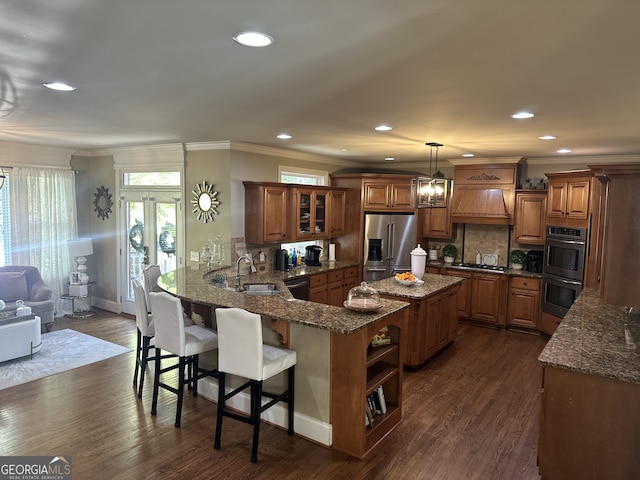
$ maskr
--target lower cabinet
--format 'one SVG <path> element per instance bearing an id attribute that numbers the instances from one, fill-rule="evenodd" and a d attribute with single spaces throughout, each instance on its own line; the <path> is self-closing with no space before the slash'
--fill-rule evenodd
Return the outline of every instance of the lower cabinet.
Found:
<path id="1" fill-rule="evenodd" d="M 457 297 L 460 287 L 460 283 L 428 297 L 421 299 L 411 299 L 396 297 L 389 295 L 380 296 L 396 300 L 409 301 L 410 305 L 409 312 L 409 321 L 404 335 L 405 351 L 403 362 L 406 367 L 417 368 L 421 366 L 433 356 L 456 338 L 458 324 Z"/>
<path id="2" fill-rule="evenodd" d="M 358 284 L 358 278 L 359 270 L 356 266 L 347 268 L 331 270 L 327 272 L 311 275 L 309 278 L 309 300 L 313 302 L 327 304 L 337 306 L 342 306 L 348 295 L 349 290 Z"/>
<path id="3" fill-rule="evenodd" d="M 309 301 L 320 303 L 327 304 L 328 299 L 327 292 L 327 273 L 318 273 L 320 274 L 311 275 L 309 278 Z"/>
<path id="4" fill-rule="evenodd" d="M 402 370 L 403 346 L 402 338 L 407 320 L 407 308 L 372 323 L 350 334 L 331 333 L 331 421 L 333 428 L 333 448 L 363 459 L 393 428 L 398 425 L 402 417 Z M 385 400 L 385 412 L 374 416 L 372 422 L 367 421 L 367 408 L 368 398 L 375 392 L 379 392 L 380 386 Z M 371 347 L 371 341 L 382 327 L 388 327 L 391 344 L 375 347 Z"/>
<path id="5" fill-rule="evenodd" d="M 543 311 L 540 314 L 540 318 L 539 327 L 540 331 L 552 336 L 563 319 Z"/>
<path id="6" fill-rule="evenodd" d="M 508 309 L 507 325 L 534 329 L 539 329 L 540 305 L 540 289 L 541 283 L 540 279 L 523 277 L 511 277 L 511 284 Z"/>
<path id="7" fill-rule="evenodd" d="M 490 274 L 466 272 L 447 270 L 445 274 L 464 278 L 458 295 L 457 302 L 458 317 L 501 327 L 505 327 L 507 312 L 507 291 L 508 285 L 507 276 L 502 274 Z"/>

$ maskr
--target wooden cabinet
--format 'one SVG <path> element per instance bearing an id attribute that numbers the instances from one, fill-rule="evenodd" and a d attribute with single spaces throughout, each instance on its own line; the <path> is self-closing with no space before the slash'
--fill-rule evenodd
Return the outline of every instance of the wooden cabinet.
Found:
<path id="1" fill-rule="evenodd" d="M 363 185 L 363 190 L 364 208 L 371 210 L 401 210 L 414 209 L 413 192 L 411 185 L 411 177 L 388 179 L 378 177 L 378 179 L 365 181 Z"/>
<path id="2" fill-rule="evenodd" d="M 427 208 L 423 208 L 419 209 L 420 220 L 422 223 L 422 235 L 426 238 L 438 238 L 451 239 L 455 237 L 455 226 L 452 222 L 451 217 L 451 212 L 450 207 Z"/>
<path id="3" fill-rule="evenodd" d="M 407 320 L 407 308 L 372 323 L 348 335 L 331 331 L 331 421 L 333 428 L 333 448 L 363 459 L 402 420 L 402 370 L 403 346 L 401 339 Z M 375 416 L 373 424 L 370 428 L 365 426 L 366 397 L 379 387 L 383 387 L 387 410 L 385 414 Z M 384 325 L 388 327 L 392 342 L 389 346 L 370 347 L 371 340 Z"/>
<path id="4" fill-rule="evenodd" d="M 359 273 L 358 267 L 349 267 L 342 269 L 337 269 L 309 276 L 309 301 L 337 306 L 342 306 L 348 295 L 350 289 L 358 285 Z"/>
<path id="5" fill-rule="evenodd" d="M 547 191 L 525 191 L 516 193 L 516 209 L 514 227 L 514 235 L 516 243 L 529 244 L 538 244 L 543 245 L 545 241 L 546 212 Z"/>
<path id="6" fill-rule="evenodd" d="M 359 285 L 359 275 L 360 269 L 357 267 L 349 267 L 344 269 L 344 273 L 343 292 L 342 296 L 344 301 L 347 299 L 350 289 Z"/>
<path id="7" fill-rule="evenodd" d="M 546 223 L 552 225 L 588 227 L 589 212 L 590 204 L 590 193 L 591 183 L 594 177 L 592 171 L 578 171 L 576 172 L 569 172 L 547 173 L 549 181 L 547 207 L 547 218 Z"/>
<path id="8" fill-rule="evenodd" d="M 320 303 L 327 304 L 328 300 L 327 291 L 327 273 L 321 273 L 319 274 L 311 275 L 309 278 L 309 301 Z"/>
<path id="9" fill-rule="evenodd" d="M 539 327 L 540 331 L 549 335 L 553 335 L 561 322 L 562 318 L 553 315 L 541 310 L 540 315 Z"/>
<path id="10" fill-rule="evenodd" d="M 457 313 L 459 318 L 470 318 L 471 314 L 471 301 L 472 273 L 470 272 L 458 270 L 446 270 L 445 272 L 447 275 L 459 277 L 464 279 L 460 286 L 457 297 Z"/>
<path id="11" fill-rule="evenodd" d="M 464 278 L 457 297 L 457 304 L 458 318 L 467 319 L 502 327 L 506 324 L 508 284 L 506 275 L 500 274 L 488 274 L 448 269 L 445 274 Z"/>
<path id="12" fill-rule="evenodd" d="M 520 277 L 512 277 L 510 291 L 507 320 L 507 325 L 534 329 L 538 329 L 539 323 L 540 301 L 541 298 L 540 293 L 541 280 L 536 278 Z"/>
<path id="13" fill-rule="evenodd" d="M 456 284 L 441 291 L 422 299 L 409 299 L 405 297 L 396 297 L 392 295 L 382 294 L 382 297 L 397 300 L 408 301 L 410 305 L 409 312 L 409 319 L 404 336 L 405 353 L 403 359 L 404 366 L 412 368 L 418 368 L 455 339 L 457 335 L 458 318 L 457 311 L 457 295 L 461 284 Z"/>
<path id="14" fill-rule="evenodd" d="M 327 304 L 337 306 L 342 306 L 345 299 L 343 296 L 344 274 L 344 269 L 338 269 L 327 272 Z"/>
<path id="15" fill-rule="evenodd" d="M 292 222 L 293 226 L 293 236 L 296 241 L 304 241 L 328 238 L 327 223 L 327 191 L 310 188 L 304 188 L 294 187 L 290 189 L 292 201 L 294 208 L 295 216 Z"/>
<path id="16" fill-rule="evenodd" d="M 243 182 L 245 191 L 245 238 L 247 243 L 258 244 L 290 241 L 291 237 L 288 225 L 288 190 L 284 184 L 270 183 Z"/>
<path id="17" fill-rule="evenodd" d="M 340 190 L 332 189 L 327 194 L 327 203 L 328 237 L 331 238 L 337 237 L 345 235 L 346 229 L 346 190 Z"/>

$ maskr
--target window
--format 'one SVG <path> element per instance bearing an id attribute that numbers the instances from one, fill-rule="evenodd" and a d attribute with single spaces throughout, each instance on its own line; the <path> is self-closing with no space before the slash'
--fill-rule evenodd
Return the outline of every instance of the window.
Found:
<path id="1" fill-rule="evenodd" d="M 287 166 L 279 166 L 279 174 L 280 182 L 285 183 L 291 183 L 309 185 L 327 185 L 328 181 L 328 173 L 324 171 L 305 169 Z"/>
<path id="2" fill-rule="evenodd" d="M 170 172 L 124 172 L 123 185 L 126 186 L 180 186 L 180 172 L 168 171 Z"/>

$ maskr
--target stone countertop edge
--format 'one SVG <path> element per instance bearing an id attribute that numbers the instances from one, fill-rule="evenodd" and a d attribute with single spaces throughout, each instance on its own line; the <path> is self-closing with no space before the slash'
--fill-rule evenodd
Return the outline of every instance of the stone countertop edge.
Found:
<path id="1" fill-rule="evenodd" d="M 632 383 L 640 384 L 640 314 L 626 314 L 626 307 L 606 304 L 595 289 L 587 288 L 582 291 L 537 359 L 545 365 Z"/>
<path id="2" fill-rule="evenodd" d="M 422 278 L 424 284 L 415 284 L 410 286 L 406 286 L 399 283 L 392 277 L 378 281 L 372 282 L 367 282 L 367 285 L 378 291 L 378 293 L 400 297 L 419 300 L 429 296 L 458 283 L 462 283 L 464 279 L 459 277 L 433 274 L 425 274 Z"/>
<path id="3" fill-rule="evenodd" d="M 370 324 L 409 307 L 409 303 L 398 300 L 381 299 L 383 305 L 380 309 L 370 312 L 358 312 L 341 307 L 294 299 L 284 284 L 285 280 L 306 276 L 338 268 L 346 268 L 359 264 L 351 262 L 335 262 L 330 265 L 318 267 L 298 267 L 295 272 L 273 271 L 244 275 L 240 283 L 275 283 L 281 294 L 270 296 L 255 296 L 215 287 L 207 279 L 216 273 L 225 273 L 228 277 L 228 282 L 231 286 L 235 280 L 235 275 L 228 266 L 215 270 L 184 267 L 164 274 L 158 279 L 158 284 L 161 289 L 178 297 L 192 302 L 219 307 L 235 307 L 272 318 L 344 334 L 350 334 Z"/>

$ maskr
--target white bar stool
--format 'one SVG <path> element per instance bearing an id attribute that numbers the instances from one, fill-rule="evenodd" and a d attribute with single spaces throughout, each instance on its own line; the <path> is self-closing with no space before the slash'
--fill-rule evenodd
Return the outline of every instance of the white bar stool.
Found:
<path id="1" fill-rule="evenodd" d="M 217 370 L 211 371 L 198 367 L 198 354 L 218 349 L 218 337 L 215 331 L 195 325 L 185 327 L 183 317 L 181 303 L 179 299 L 167 293 L 157 293 L 149 292 L 152 310 L 155 334 L 155 374 L 151 414 L 156 416 L 158 393 L 160 387 L 177 394 L 178 398 L 175 426 L 180 428 L 181 413 L 185 383 L 191 387 L 193 397 L 197 396 L 197 380 L 209 376 L 218 376 Z M 178 368 L 178 387 L 176 388 L 160 381 L 161 374 Z M 178 357 L 178 363 L 161 369 L 161 349 L 169 352 Z M 188 367 L 188 375 L 185 382 L 185 367 Z"/>
<path id="2" fill-rule="evenodd" d="M 288 403 L 288 433 L 293 436 L 294 400 L 294 373 L 297 356 L 295 351 L 263 344 L 261 316 L 239 308 L 217 308 L 215 311 L 218 333 L 220 341 L 218 352 L 219 389 L 214 449 L 220 449 L 220 445 L 223 417 L 226 416 L 253 425 L 254 429 L 251 459 L 253 463 L 257 462 L 257 454 L 261 413 L 280 401 Z M 226 407 L 225 401 L 251 386 L 251 411 L 249 416 L 231 412 Z M 285 370 L 288 372 L 288 389 L 280 395 L 262 391 L 262 382 Z M 225 390 L 225 374 L 230 374 L 249 379 L 249 381 L 227 394 Z M 262 406 L 262 396 L 272 399 Z"/>
<path id="3" fill-rule="evenodd" d="M 154 264 L 152 265 L 147 265 L 143 270 L 143 276 L 145 284 L 144 287 L 146 298 L 147 305 L 150 307 L 150 301 L 148 295 L 151 292 L 162 292 L 158 285 L 158 280 L 161 275 L 161 270 L 159 265 Z M 185 326 L 189 326 L 194 325 L 194 321 L 190 317 L 185 314 L 183 309 L 183 317 Z"/>
<path id="4" fill-rule="evenodd" d="M 133 382 L 134 387 L 137 387 L 138 375 L 140 372 L 140 383 L 138 389 L 138 398 L 142 398 L 142 393 L 147 362 L 155 358 L 149 358 L 149 350 L 154 347 L 151 343 L 154 333 L 154 328 L 151 314 L 147 305 L 145 292 L 140 282 L 134 279 L 132 281 L 134 293 L 136 316 L 137 337 L 136 352 L 136 361 Z"/>

